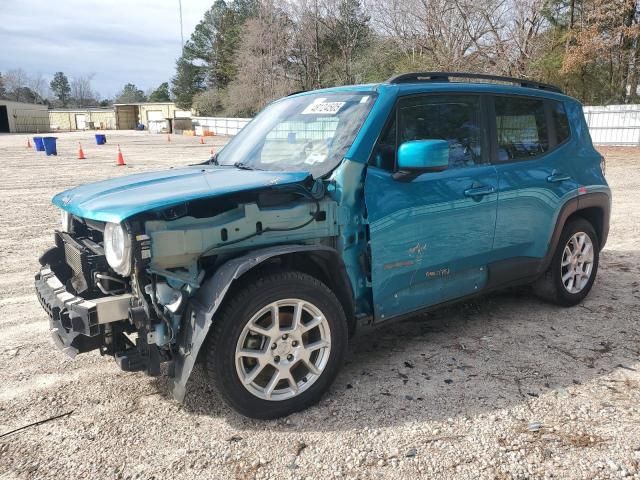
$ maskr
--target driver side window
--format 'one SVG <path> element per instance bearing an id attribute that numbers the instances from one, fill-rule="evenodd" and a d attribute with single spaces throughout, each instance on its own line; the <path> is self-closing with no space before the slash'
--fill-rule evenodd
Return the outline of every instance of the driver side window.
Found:
<path id="1" fill-rule="evenodd" d="M 482 114 L 480 97 L 471 95 L 431 95 L 419 97 L 409 97 L 400 101 L 398 107 L 398 144 L 415 140 L 445 140 L 449 145 L 449 163 L 448 168 L 458 168 L 483 163 L 483 141 Z"/>

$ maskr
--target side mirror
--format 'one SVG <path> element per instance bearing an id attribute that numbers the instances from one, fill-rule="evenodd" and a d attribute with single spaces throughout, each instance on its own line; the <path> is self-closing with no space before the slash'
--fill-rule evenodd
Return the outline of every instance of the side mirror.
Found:
<path id="1" fill-rule="evenodd" d="M 447 141 L 443 140 L 417 140 L 405 142 L 398 148 L 398 170 L 408 172 L 430 172 L 441 171 L 447 169 L 449 161 L 449 145 Z"/>

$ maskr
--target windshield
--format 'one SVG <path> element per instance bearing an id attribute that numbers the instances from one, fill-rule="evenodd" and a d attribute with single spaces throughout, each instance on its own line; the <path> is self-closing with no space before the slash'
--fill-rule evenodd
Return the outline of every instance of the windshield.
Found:
<path id="1" fill-rule="evenodd" d="M 377 96 L 375 92 L 341 92 L 339 93 L 319 93 L 285 98 L 267 107 L 222 149 L 215 160 L 220 165 L 235 165 L 241 168 L 281 171 L 302 171 L 309 172 L 316 178 L 329 172 L 338 165 L 350 146 L 371 108 Z"/>

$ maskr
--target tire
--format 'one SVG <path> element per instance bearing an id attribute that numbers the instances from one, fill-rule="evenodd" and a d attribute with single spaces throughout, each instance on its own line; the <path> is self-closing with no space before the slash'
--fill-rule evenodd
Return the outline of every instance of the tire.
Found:
<path id="1" fill-rule="evenodd" d="M 229 406 L 244 416 L 259 419 L 270 419 L 285 416 L 316 404 L 335 378 L 346 354 L 348 334 L 347 322 L 343 308 L 334 294 L 327 286 L 312 276 L 295 271 L 285 271 L 249 277 L 223 305 L 216 316 L 205 349 L 205 366 L 208 378 Z M 297 329 L 293 329 L 297 311 L 301 311 Z M 277 309 L 278 324 L 273 321 Z"/>
<path id="2" fill-rule="evenodd" d="M 550 265 L 545 273 L 534 285 L 534 289 L 537 295 L 547 301 L 563 306 L 573 306 L 583 301 L 591 289 L 597 273 L 599 262 L 599 240 L 593 226 L 586 220 L 579 217 L 568 222 L 564 227 Z M 569 255 L 578 245 L 575 240 L 584 239 L 583 247 L 590 245 L 591 257 L 587 253 L 581 256 L 584 262 L 581 266 L 579 259 L 576 264 L 562 265 L 574 255 Z M 571 280 L 570 269 L 575 267 L 584 272 L 588 271 L 588 276 L 581 275 L 573 277 L 573 284 Z M 565 258 L 565 249 L 569 250 Z"/>

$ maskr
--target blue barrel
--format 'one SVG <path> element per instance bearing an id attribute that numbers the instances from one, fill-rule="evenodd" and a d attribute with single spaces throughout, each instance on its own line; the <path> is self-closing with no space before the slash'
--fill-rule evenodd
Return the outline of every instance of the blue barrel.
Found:
<path id="1" fill-rule="evenodd" d="M 45 151 L 44 145 L 43 142 L 43 138 L 38 136 L 39 137 L 33 137 L 33 139 L 36 151 Z"/>
<path id="2" fill-rule="evenodd" d="M 46 153 L 47 156 L 53 155 L 57 155 L 56 143 L 57 137 L 43 137 L 42 140 L 44 145 L 44 149 Z"/>
<path id="3" fill-rule="evenodd" d="M 104 134 L 95 134 L 96 143 L 97 145 L 101 145 L 106 144 L 106 135 Z"/>

